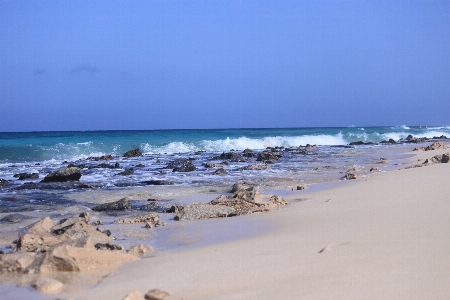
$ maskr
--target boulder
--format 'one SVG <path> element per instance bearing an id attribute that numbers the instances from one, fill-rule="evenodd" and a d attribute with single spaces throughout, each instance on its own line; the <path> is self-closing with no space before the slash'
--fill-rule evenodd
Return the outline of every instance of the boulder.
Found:
<path id="1" fill-rule="evenodd" d="M 278 160 L 283 156 L 273 151 L 264 151 L 260 153 L 259 153 L 257 157 L 257 161 L 273 161 Z"/>
<path id="2" fill-rule="evenodd" d="M 27 231 L 28 233 L 41 232 L 50 232 L 51 229 L 54 225 L 50 218 L 49 217 L 45 217 L 45 218 L 33 224 L 29 227 Z"/>
<path id="3" fill-rule="evenodd" d="M 32 174 L 26 173 L 18 173 L 20 174 L 16 174 L 12 177 L 18 178 L 18 180 L 33 179 L 39 179 L 39 174 L 37 173 L 30 173 Z"/>
<path id="4" fill-rule="evenodd" d="M 344 175 L 343 179 L 351 180 L 359 178 L 358 177 L 355 173 L 351 172 L 347 172 L 345 176 Z"/>
<path id="5" fill-rule="evenodd" d="M 74 167 L 69 167 L 67 168 L 62 168 L 58 170 L 55 172 L 49 174 L 40 182 L 60 182 L 77 181 L 81 178 L 82 174 L 82 172 L 80 168 Z"/>
<path id="6" fill-rule="evenodd" d="M 191 160 L 188 160 L 184 162 L 175 167 L 172 171 L 175 172 L 191 172 L 196 170 L 196 168 Z"/>
<path id="7" fill-rule="evenodd" d="M 34 261 L 36 257 L 36 253 L 26 252 L 19 252 L 21 253 L 16 253 L 0 254 L 0 273 L 11 272 L 22 272 L 31 265 Z"/>
<path id="8" fill-rule="evenodd" d="M 109 155 L 105 155 L 97 157 L 89 157 L 85 160 L 91 160 L 95 161 L 104 160 L 112 160 L 114 157 L 112 155 L 108 154 Z"/>
<path id="9" fill-rule="evenodd" d="M 432 161 L 436 163 L 448 163 L 450 159 L 450 153 L 445 153 L 447 154 L 437 155 L 431 158 Z"/>
<path id="10" fill-rule="evenodd" d="M 105 243 L 114 239 L 110 234 L 105 233 L 95 229 L 89 224 L 88 224 L 83 221 L 80 221 L 75 223 L 67 229 L 64 232 L 60 237 L 61 240 L 68 241 L 73 241 L 91 239 L 95 243 Z"/>
<path id="11" fill-rule="evenodd" d="M 141 157 L 142 155 L 141 149 L 137 148 L 133 150 L 130 150 L 124 153 L 123 156 L 124 157 L 128 158 L 135 157 Z"/>
<path id="12" fill-rule="evenodd" d="M 192 203 L 179 210 L 179 211 L 173 219 L 177 221 L 186 220 L 196 220 L 214 218 L 222 217 L 226 217 L 230 215 L 236 210 L 228 206 L 220 205 L 216 205 L 200 203 Z"/>
<path id="13" fill-rule="evenodd" d="M 34 288 L 39 292 L 45 294 L 53 294 L 58 293 L 63 290 L 64 285 L 60 281 L 53 279 L 44 277 L 40 277 L 33 281 L 31 285 Z"/>
<path id="14" fill-rule="evenodd" d="M 214 160 L 221 159 L 228 160 L 234 162 L 244 162 L 245 160 L 240 153 L 234 152 L 235 151 L 231 151 L 229 152 L 224 152 L 219 156 L 213 158 Z"/>
<path id="15" fill-rule="evenodd" d="M 127 197 L 126 197 L 114 202 L 101 204 L 92 208 L 93 211 L 103 211 L 122 210 L 127 210 L 131 209 L 132 205 L 132 204 L 131 200 Z"/>
<path id="16" fill-rule="evenodd" d="M 53 246 L 57 244 L 61 243 L 61 240 L 47 232 L 35 232 L 33 233 L 26 233 L 21 236 L 17 245 L 17 249 L 28 251 L 26 252 L 44 251 Z"/>
<path id="17" fill-rule="evenodd" d="M 122 251 L 124 250 L 122 246 L 120 245 L 113 244 L 107 243 L 98 243 L 96 244 L 95 245 L 95 249 L 100 250 L 120 251 Z"/>
<path id="18" fill-rule="evenodd" d="M 239 190 L 249 190 L 253 188 L 254 188 L 254 186 L 246 182 L 242 182 L 244 183 L 237 183 L 233 184 L 232 188 L 230 192 L 233 193 Z"/>
<path id="19" fill-rule="evenodd" d="M 121 219 L 114 221 L 115 224 L 130 224 L 145 223 L 149 222 L 155 224 L 159 223 L 160 222 L 160 218 L 158 214 L 152 212 L 150 213 L 141 215 L 133 217 Z"/>
<path id="20" fill-rule="evenodd" d="M 4 187 L 4 186 L 8 185 L 8 181 L 4 179 L 0 178 L 0 187 Z"/>
<path id="21" fill-rule="evenodd" d="M 79 271 L 90 270 L 103 267 L 107 267 L 116 264 L 137 260 L 138 258 L 130 254 L 124 253 L 120 251 L 99 250 L 87 248 L 74 247 L 66 244 L 62 244 L 56 246 L 49 251 L 45 253 L 45 257 L 42 263 L 39 267 L 39 271 L 44 274 L 59 271 Z"/>
<path id="22" fill-rule="evenodd" d="M 285 200 L 280 196 L 276 195 L 272 195 L 268 203 L 270 208 L 273 209 L 277 209 L 288 204 L 286 200 Z"/>
<path id="23" fill-rule="evenodd" d="M 84 222 L 85 224 L 89 224 L 90 220 L 90 214 L 88 213 L 83 213 L 78 216 L 74 216 L 69 218 L 64 218 L 59 221 L 59 223 L 51 227 L 50 232 L 54 234 L 59 235 L 65 232 L 75 224 L 79 222 Z"/>
<path id="24" fill-rule="evenodd" d="M 153 247 L 152 247 L 148 245 L 140 244 L 134 246 L 129 250 L 126 252 L 129 254 L 137 256 L 141 256 L 152 252 L 154 251 Z"/>
<path id="25" fill-rule="evenodd" d="M 145 294 L 145 299 L 148 300 L 161 300 L 170 295 L 169 293 L 158 289 L 153 289 L 149 291 Z"/>

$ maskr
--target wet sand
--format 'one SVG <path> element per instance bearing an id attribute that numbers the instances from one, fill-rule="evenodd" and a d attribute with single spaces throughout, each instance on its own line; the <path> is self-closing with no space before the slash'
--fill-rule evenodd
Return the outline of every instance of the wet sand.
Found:
<path id="1" fill-rule="evenodd" d="M 186 223 L 190 228 L 180 235 L 180 240 L 192 241 L 192 237 L 207 240 L 217 235 L 216 242 L 159 252 L 149 258 L 128 264 L 118 272 L 103 279 L 95 287 L 58 295 L 59 298 L 92 299 L 121 299 L 131 292 L 137 290 L 143 292 L 156 288 L 164 290 L 172 294 L 165 299 L 381 299 L 446 299 L 450 294 L 450 238 L 450 223 L 448 219 L 450 209 L 448 177 L 450 164 L 434 164 L 428 166 L 380 173 L 321 191 L 295 191 L 282 196 L 292 201 L 288 207 L 273 212 L 228 219 L 200 221 Z M 240 230 L 247 227 L 250 221 L 262 224 L 260 232 L 257 225 L 253 233 L 236 240 L 221 242 L 220 236 L 225 233 L 239 235 Z M 413 152 L 414 157 L 408 159 L 409 164 L 419 164 L 437 154 L 448 153 L 448 149 L 424 152 Z M 222 222 L 223 228 L 217 231 L 217 224 Z"/>

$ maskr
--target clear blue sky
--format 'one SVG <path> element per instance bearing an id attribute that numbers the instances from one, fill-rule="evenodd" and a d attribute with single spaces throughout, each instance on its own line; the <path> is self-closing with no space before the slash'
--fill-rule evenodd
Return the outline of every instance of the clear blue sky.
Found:
<path id="1" fill-rule="evenodd" d="M 356 126 L 417 124 L 450 125 L 450 1 L 189 1 L 0 1 L 0 131 L 143 129 L 258 127 Z"/>

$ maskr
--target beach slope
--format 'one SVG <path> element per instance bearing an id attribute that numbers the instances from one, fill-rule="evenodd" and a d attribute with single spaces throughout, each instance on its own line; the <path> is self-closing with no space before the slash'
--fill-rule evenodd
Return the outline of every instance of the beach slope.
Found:
<path id="1" fill-rule="evenodd" d="M 80 299 L 121 299 L 131 292 L 137 290 L 143 292 L 157 288 L 171 293 L 166 299 L 407 299 L 448 299 L 450 295 L 450 187 L 449 182 L 450 164 L 436 164 L 423 167 L 391 171 L 356 180 L 332 189 L 309 194 L 291 193 L 291 206 L 273 212 L 237 218 L 246 222 L 254 218 L 269 224 L 270 230 L 261 235 L 246 239 L 177 251 L 162 252 L 154 257 L 131 263 L 118 273 L 105 278 L 93 288 L 59 296 Z M 206 227 L 209 221 L 202 221 Z"/>

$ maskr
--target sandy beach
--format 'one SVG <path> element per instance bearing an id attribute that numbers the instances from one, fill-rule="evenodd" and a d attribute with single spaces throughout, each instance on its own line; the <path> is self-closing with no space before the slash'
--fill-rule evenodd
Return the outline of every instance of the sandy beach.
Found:
<path id="1" fill-rule="evenodd" d="M 58 295 L 59 298 L 91 299 L 122 299 L 133 290 L 144 292 L 156 288 L 169 292 L 170 296 L 164 299 L 405 299 L 447 299 L 450 295 L 450 259 L 447 252 L 450 247 L 450 224 L 447 219 L 450 214 L 450 188 L 448 184 L 449 164 L 433 164 L 428 166 L 383 172 L 330 189 L 313 193 L 294 191 L 286 197 L 291 203 L 288 207 L 273 212 L 220 220 L 232 221 L 232 230 L 239 230 L 239 224 L 256 221 L 264 225 L 264 233 L 235 241 L 196 247 L 190 249 L 161 252 L 152 257 L 128 264 L 118 272 L 103 279 L 94 288 Z M 413 152 L 416 156 L 408 160 L 408 165 L 419 164 L 425 159 L 449 151 L 445 149 L 427 152 Z M 200 222 L 214 230 L 214 219 Z"/>

